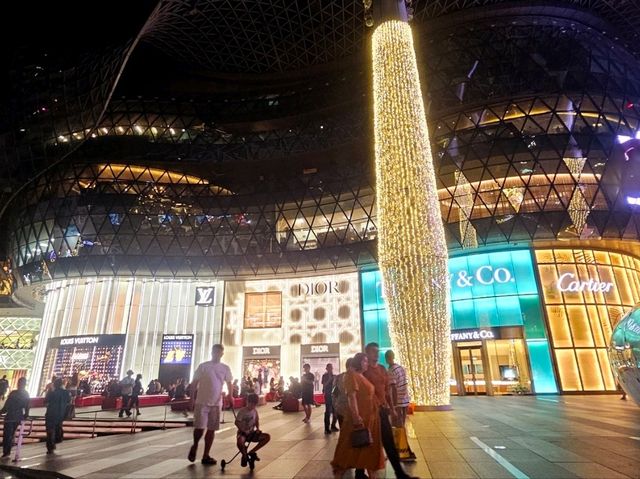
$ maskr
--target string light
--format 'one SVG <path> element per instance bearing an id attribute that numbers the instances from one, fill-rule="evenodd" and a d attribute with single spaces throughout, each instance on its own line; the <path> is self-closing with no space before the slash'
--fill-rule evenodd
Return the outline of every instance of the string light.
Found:
<path id="1" fill-rule="evenodd" d="M 400 360 L 407 368 L 412 396 L 418 405 L 431 406 L 447 406 L 449 402 L 449 387 L 451 360 L 450 319 L 448 308 L 449 287 L 447 265 L 448 255 L 437 192 L 434 168 L 411 31 L 407 23 L 391 19 L 379 25 L 373 33 L 373 75 L 375 152 L 377 183 L 377 210 L 379 226 L 378 254 L 389 311 L 391 340 Z"/>

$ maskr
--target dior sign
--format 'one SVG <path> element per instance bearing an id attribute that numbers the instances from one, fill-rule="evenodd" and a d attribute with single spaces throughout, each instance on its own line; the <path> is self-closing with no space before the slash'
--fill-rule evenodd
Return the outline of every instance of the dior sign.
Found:
<path id="1" fill-rule="evenodd" d="M 243 354 L 244 358 L 280 358 L 280 346 L 244 346 L 243 349 Z"/>
<path id="2" fill-rule="evenodd" d="M 297 296 L 303 296 L 315 295 L 319 296 L 327 294 L 339 294 L 338 281 L 320 281 L 322 282 L 317 282 L 299 283 L 294 286 L 294 294 Z"/>

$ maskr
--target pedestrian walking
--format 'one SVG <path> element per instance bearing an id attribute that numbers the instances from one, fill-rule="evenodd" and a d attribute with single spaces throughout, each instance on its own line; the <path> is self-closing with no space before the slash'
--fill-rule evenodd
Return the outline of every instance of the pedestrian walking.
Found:
<path id="1" fill-rule="evenodd" d="M 394 443 L 393 432 L 389 418 L 390 414 L 395 421 L 396 414 L 395 411 L 390 405 L 390 396 L 389 377 L 385 368 L 378 363 L 379 353 L 379 347 L 377 343 L 368 343 L 365 348 L 365 352 L 368 358 L 369 366 L 363 373 L 364 377 L 374 386 L 378 404 L 382 442 L 385 452 L 394 471 L 397 479 L 409 479 L 410 477 L 404 470 Z M 356 471 L 356 479 L 364 477 L 364 471 L 360 469 Z"/>
<path id="2" fill-rule="evenodd" d="M 303 373 L 301 378 L 302 394 L 302 403 L 305 414 L 305 417 L 302 422 L 309 423 L 311 416 L 312 407 L 315 403 L 314 400 L 314 383 L 315 377 L 310 371 L 311 367 L 310 364 L 303 364 Z"/>
<path id="3" fill-rule="evenodd" d="M 7 379 L 6 380 L 6 375 L 3 375 L 2 379 L 0 379 L 0 399 L 4 401 L 6 399 L 6 395 L 9 388 L 9 383 Z"/>
<path id="4" fill-rule="evenodd" d="M 130 402 L 130 409 L 135 408 L 137 416 L 141 414 L 139 407 L 140 402 L 139 400 L 139 396 L 144 393 L 144 389 L 142 383 L 142 375 L 137 373 L 133 387 Z"/>
<path id="5" fill-rule="evenodd" d="M 0 411 L 0 414 L 4 414 L 3 445 L 3 451 L 2 458 L 9 457 L 11 452 L 15 432 L 21 421 L 27 418 L 29 413 L 29 402 L 30 398 L 26 388 L 26 377 L 21 377 L 18 381 L 18 389 L 11 392 L 8 397 L 4 405 Z"/>
<path id="6" fill-rule="evenodd" d="M 325 434 L 329 434 L 333 431 L 337 431 L 340 430 L 336 427 L 337 417 L 333 407 L 332 394 L 335 376 L 333 372 L 333 365 L 329 362 L 326 366 L 326 371 L 322 377 L 322 389 L 325 403 L 324 424 L 324 430 Z"/>
<path id="7" fill-rule="evenodd" d="M 61 377 L 54 380 L 52 391 L 48 392 L 45 398 L 46 411 L 45 416 L 46 440 L 47 454 L 51 454 L 56 448 L 56 444 L 62 442 L 64 433 L 63 428 L 63 423 L 67 415 L 67 412 L 72 400 L 71 394 L 67 390 L 63 388 L 63 381 Z"/>
<path id="8" fill-rule="evenodd" d="M 206 428 L 204 451 L 201 462 L 204 465 L 214 465 L 218 462 L 209 455 L 214 439 L 215 431 L 219 429 L 221 409 L 223 400 L 223 385 L 227 383 L 227 390 L 231 392 L 233 379 L 230 368 L 220 361 L 225 351 L 221 344 L 217 344 L 212 347 L 212 360 L 199 365 L 195 372 L 191 388 L 192 393 L 195 397 L 193 442 L 188 455 L 188 460 L 193 463 L 196 459 L 198 444 Z"/>
<path id="9" fill-rule="evenodd" d="M 128 370 L 126 374 L 126 377 L 121 380 L 119 384 L 120 388 L 121 402 L 122 400 L 121 407 L 119 414 L 119 417 L 122 418 L 124 413 L 126 413 L 127 417 L 131 417 L 131 397 L 133 392 L 133 388 L 135 381 L 133 377 L 134 371 Z"/>
<path id="10" fill-rule="evenodd" d="M 340 479 L 348 469 L 357 468 L 364 476 L 364 469 L 367 470 L 369 479 L 376 479 L 377 471 L 384 468 L 384 457 L 381 439 L 380 419 L 375 388 L 363 375 L 370 365 L 367 356 L 363 353 L 358 353 L 353 358 L 350 367 L 344 377 L 344 390 L 348 398 L 348 407 L 341 424 L 340 433 L 331 465 L 332 465 L 334 477 Z M 365 447 L 354 447 L 352 436 L 354 432 L 363 429 L 369 430 L 370 444 Z"/>
<path id="11" fill-rule="evenodd" d="M 388 366 L 388 371 L 390 391 L 391 407 L 395 409 L 396 415 L 394 423 L 392 425 L 396 427 L 404 428 L 405 426 L 410 399 L 408 391 L 408 382 L 405 369 L 399 364 L 395 362 L 395 353 L 391 350 L 387 350 L 385 354 L 385 360 Z M 405 447 L 403 456 L 407 458 L 402 460 L 412 461 L 416 459 L 416 456 L 407 444 L 408 452 Z"/>

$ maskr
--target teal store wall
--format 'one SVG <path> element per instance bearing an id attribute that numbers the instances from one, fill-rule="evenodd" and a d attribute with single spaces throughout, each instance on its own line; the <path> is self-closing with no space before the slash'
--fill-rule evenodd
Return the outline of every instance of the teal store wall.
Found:
<path id="1" fill-rule="evenodd" d="M 558 393 L 542 311 L 531 251 L 526 249 L 474 254 L 449 259 L 449 270 L 451 281 L 451 298 L 452 330 L 460 329 L 517 326 L 523 327 L 530 363 L 534 392 L 539 393 Z M 388 319 L 383 294 L 380 270 L 360 271 L 361 298 L 364 342 L 377 342 L 383 351 L 391 347 L 388 326 Z"/>

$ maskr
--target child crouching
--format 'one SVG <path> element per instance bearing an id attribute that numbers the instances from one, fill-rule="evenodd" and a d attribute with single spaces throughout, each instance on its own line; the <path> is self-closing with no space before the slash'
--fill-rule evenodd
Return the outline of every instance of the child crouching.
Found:
<path id="1" fill-rule="evenodd" d="M 260 431 L 259 426 L 259 416 L 256 408 L 259 398 L 257 394 L 248 394 L 246 401 L 247 405 L 237 412 L 235 424 L 238 429 L 237 434 L 237 446 L 242 455 L 241 464 L 244 468 L 250 461 L 259 461 L 256 451 L 260 449 L 270 441 L 270 435 Z M 248 443 L 253 442 L 257 443 L 250 452 L 248 450 Z"/>

